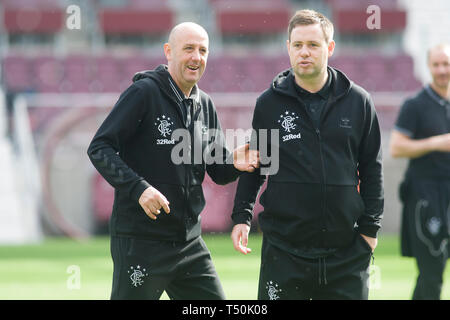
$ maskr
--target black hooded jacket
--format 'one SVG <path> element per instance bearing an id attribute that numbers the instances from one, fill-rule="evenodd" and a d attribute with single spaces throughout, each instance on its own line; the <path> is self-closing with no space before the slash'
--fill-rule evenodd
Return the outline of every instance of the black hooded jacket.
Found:
<path id="1" fill-rule="evenodd" d="M 206 171 L 213 181 L 219 184 L 226 184 L 236 179 L 240 174 L 232 164 L 232 154 L 226 149 L 225 141 L 213 102 L 208 95 L 195 86 L 192 90 L 191 96 L 187 99 L 170 76 L 165 65 L 160 65 L 154 70 L 137 73 L 133 79 L 133 83 L 121 96 L 96 133 L 88 149 L 88 156 L 97 170 L 115 189 L 114 205 L 110 224 L 111 234 L 139 237 L 157 240 L 186 241 L 199 236 L 201 232 L 200 213 L 205 205 L 202 184 Z M 150 219 L 138 203 L 140 196 L 150 185 L 160 191 L 170 202 L 170 214 L 166 214 L 163 210 L 156 220 Z M 222 161 L 206 161 L 204 156 L 209 154 L 215 159 L 215 151 L 220 152 Z M 174 133 L 176 129 L 184 129 L 178 137 Z M 192 105 L 192 112 L 187 112 Z"/>
<path id="2" fill-rule="evenodd" d="M 271 144 L 275 144 L 279 151 L 279 170 L 274 174 L 269 175 L 267 187 L 260 200 L 265 210 L 259 215 L 260 226 L 264 234 L 272 243 L 294 251 L 298 248 L 335 248 L 345 246 L 351 242 L 356 225 L 359 232 L 372 237 L 376 237 L 383 211 L 383 180 L 380 130 L 375 109 L 369 94 L 365 90 L 351 82 L 343 73 L 333 68 L 327 67 L 331 78 L 331 90 L 327 103 L 323 108 L 318 127 L 314 125 L 303 102 L 295 89 L 294 77 L 291 70 L 284 71 L 275 78 L 270 88 L 261 94 L 256 103 L 252 124 L 254 129 L 279 130 L 279 141 L 271 141 L 269 133 L 268 146 L 258 145 L 261 157 L 264 153 L 261 148 L 266 147 L 271 150 Z M 245 173 L 240 177 L 232 215 L 235 224 L 242 223 L 250 225 L 253 209 L 257 195 L 266 177 L 255 172 Z"/>

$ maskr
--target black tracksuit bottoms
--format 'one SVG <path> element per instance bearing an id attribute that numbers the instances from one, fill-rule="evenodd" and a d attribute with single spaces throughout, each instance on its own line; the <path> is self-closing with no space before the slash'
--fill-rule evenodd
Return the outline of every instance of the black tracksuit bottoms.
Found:
<path id="1" fill-rule="evenodd" d="M 111 299 L 126 299 L 137 300 L 144 299 L 155 300 L 159 299 L 165 290 L 170 299 L 183 300 L 225 300 L 225 295 L 214 266 L 212 262 L 209 250 L 201 237 L 185 242 L 157 241 L 126 237 L 111 236 L 111 253 L 114 267 Z"/>
<path id="2" fill-rule="evenodd" d="M 367 300 L 369 288 L 369 268 L 372 257 L 372 251 L 369 245 L 356 231 L 354 238 L 349 246 L 338 249 L 333 253 L 324 257 L 311 259 L 297 256 L 278 248 L 263 238 L 261 265 L 258 295 L 258 300 L 276 300 L 280 299 L 289 300 Z"/>
<path id="3" fill-rule="evenodd" d="M 449 245 L 450 203 L 450 181 L 416 180 L 409 180 L 402 184 L 400 193 L 404 206 L 403 210 L 402 229 L 402 254 L 405 256 L 411 256 L 416 259 L 417 267 L 419 272 L 412 298 L 414 300 L 439 300 L 441 294 L 443 282 L 443 276 L 448 257 Z"/>

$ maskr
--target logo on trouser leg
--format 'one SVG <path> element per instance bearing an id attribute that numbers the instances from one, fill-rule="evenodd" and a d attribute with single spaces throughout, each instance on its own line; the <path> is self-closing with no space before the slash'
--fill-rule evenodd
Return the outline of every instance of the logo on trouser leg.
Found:
<path id="1" fill-rule="evenodd" d="M 438 234 L 440 231 L 442 223 L 441 224 L 441 219 L 437 217 L 432 217 L 427 223 L 427 228 L 431 235 L 434 236 L 438 235 Z"/>
<path id="2" fill-rule="evenodd" d="M 369 290 L 377 290 L 381 289 L 381 269 L 379 266 L 375 265 L 370 265 L 367 271 L 368 275 L 367 281 L 366 283 Z"/>
<path id="3" fill-rule="evenodd" d="M 148 276 L 148 273 L 146 273 L 146 269 L 144 268 L 141 269 L 141 266 L 139 265 L 135 267 L 131 266 L 130 268 L 131 269 L 127 271 L 130 275 L 130 279 L 133 286 L 136 287 L 141 286 L 144 282 L 144 278 Z"/>
<path id="4" fill-rule="evenodd" d="M 279 293 L 283 292 L 282 291 L 278 286 L 279 285 L 273 282 L 274 281 L 269 281 L 266 283 L 266 287 L 268 295 L 270 300 L 279 300 L 280 298 Z"/>

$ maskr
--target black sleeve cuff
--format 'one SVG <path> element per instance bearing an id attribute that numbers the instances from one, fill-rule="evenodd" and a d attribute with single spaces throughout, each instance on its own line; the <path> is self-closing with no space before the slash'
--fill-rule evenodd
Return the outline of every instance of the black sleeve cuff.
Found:
<path id="1" fill-rule="evenodd" d="M 149 187 L 151 187 L 151 185 L 147 182 L 144 180 L 140 180 L 132 189 L 130 193 L 131 198 L 137 202 L 138 202 L 140 197 L 145 190 Z"/>
<path id="2" fill-rule="evenodd" d="M 250 227 L 251 226 L 252 218 L 252 214 L 246 213 L 247 212 L 243 212 L 239 213 L 234 213 L 232 214 L 233 226 L 239 224 L 245 224 Z"/>
<path id="3" fill-rule="evenodd" d="M 365 226 L 358 226 L 358 231 L 359 233 L 367 236 L 373 238 L 377 238 L 377 235 L 380 228 L 379 226 L 371 226 L 367 225 Z"/>

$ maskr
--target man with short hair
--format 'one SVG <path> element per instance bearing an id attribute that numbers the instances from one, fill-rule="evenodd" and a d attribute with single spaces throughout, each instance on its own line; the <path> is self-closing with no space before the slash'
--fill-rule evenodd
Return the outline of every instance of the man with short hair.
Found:
<path id="1" fill-rule="evenodd" d="M 122 95 L 95 135 L 88 149 L 88 154 L 93 164 L 100 173 L 115 189 L 114 205 L 110 223 L 111 235 L 111 251 L 114 267 L 111 299 L 159 299 L 164 291 L 173 299 L 225 299 L 224 293 L 207 248 L 201 237 L 200 211 L 206 206 L 201 184 L 206 172 L 217 184 L 226 184 L 236 179 L 242 171 L 254 171 L 258 166 L 257 152 L 249 151 L 248 144 L 238 148 L 231 154 L 226 148 L 224 138 L 213 102 L 197 85 L 206 67 L 209 43 L 208 34 L 200 25 L 188 22 L 174 27 L 163 49 L 169 65 L 159 65 L 155 70 L 136 73 L 133 83 Z M 181 133 L 180 138 L 176 138 L 175 132 Z"/>
<path id="2" fill-rule="evenodd" d="M 328 66 L 328 58 L 332 56 L 335 46 L 332 23 L 320 13 L 312 10 L 300 10 L 291 18 L 288 30 L 287 48 L 292 68 L 279 74 L 268 89 L 257 98 L 252 125 L 255 130 L 279 130 L 279 140 L 268 140 L 271 149 L 273 143 L 279 147 L 279 171 L 269 176 L 267 188 L 260 198 L 264 210 L 258 217 L 263 236 L 261 264 L 258 294 L 258 299 L 368 299 L 368 267 L 377 242 L 377 235 L 383 210 L 383 184 L 380 130 L 375 109 L 370 96 L 366 91 L 348 79 L 341 71 Z M 232 215 L 234 225 L 231 236 L 235 249 L 245 254 L 249 253 L 248 238 L 253 208 L 259 191 L 266 177 L 259 175 L 262 168 L 253 173 L 245 173 L 240 177 Z M 257 140 L 259 152 L 270 147 Z"/>
<path id="3" fill-rule="evenodd" d="M 443 275 L 448 257 L 449 244 L 450 212 L 450 44 L 440 44 L 430 49 L 427 55 L 428 65 L 432 78 L 432 82 L 421 90 L 417 95 L 406 100 L 401 108 L 395 127 L 391 134 L 390 149 L 391 155 L 396 158 L 400 157 L 409 158 L 409 164 L 400 188 L 400 197 L 403 203 L 401 242 L 401 255 L 415 258 L 419 272 L 412 299 L 440 299 L 443 280 Z"/>

